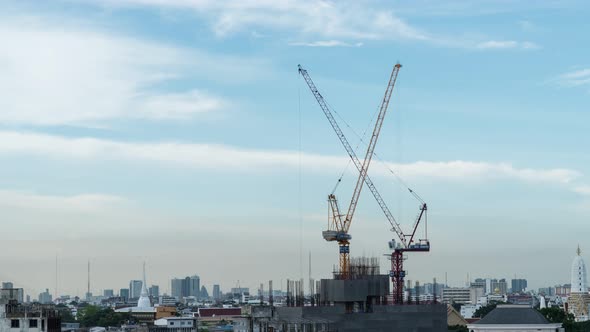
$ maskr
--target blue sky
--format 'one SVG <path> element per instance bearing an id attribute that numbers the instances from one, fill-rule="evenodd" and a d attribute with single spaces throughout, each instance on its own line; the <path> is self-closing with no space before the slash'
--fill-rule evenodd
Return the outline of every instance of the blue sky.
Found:
<path id="1" fill-rule="evenodd" d="M 297 64 L 304 65 L 331 106 L 352 128 L 345 131 L 353 145 L 359 144 L 355 134 L 364 132 L 380 103 L 393 64 L 403 63 L 382 134 L 370 174 L 399 221 L 408 228 L 418 206 L 386 169 L 392 168 L 429 203 L 429 236 L 434 250 L 426 255 L 413 255 L 407 262 L 410 278 L 424 282 L 448 273 L 450 284 L 461 285 L 468 276 L 527 277 L 533 287 L 569 282 L 568 268 L 578 243 L 589 248 L 590 189 L 588 143 L 590 76 L 588 39 L 590 6 L 582 1 L 550 1 L 539 3 L 516 1 L 416 1 L 241 1 L 172 0 L 66 1 L 6 1 L 0 4 L 1 70 L 0 84 L 0 206 L 11 237 L 2 244 L 0 279 L 13 280 L 35 296 L 46 287 L 55 288 L 55 279 L 34 272 L 39 268 L 54 272 L 55 255 L 60 256 L 58 289 L 71 294 L 84 292 L 86 259 L 93 261 L 93 291 L 124 287 L 130 279 L 140 277 L 142 260 L 147 260 L 149 281 L 168 290 L 170 277 L 199 273 L 206 286 L 218 281 L 226 289 L 238 283 L 254 288 L 261 282 L 306 276 L 308 251 L 313 253 L 313 278 L 327 277 L 337 261 L 337 247 L 320 239 L 327 222 L 326 197 L 345 168 L 345 176 L 337 194 L 344 204 L 350 197 L 356 177 L 338 140 L 297 71 Z M 372 196 L 364 191 L 351 231 L 353 255 L 383 255 L 393 234 Z M 381 270 L 388 271 L 385 258 Z"/>

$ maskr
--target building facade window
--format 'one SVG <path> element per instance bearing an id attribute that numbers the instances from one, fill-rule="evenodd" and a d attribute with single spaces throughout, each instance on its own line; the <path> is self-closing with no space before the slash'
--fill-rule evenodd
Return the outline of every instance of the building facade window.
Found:
<path id="1" fill-rule="evenodd" d="M 19 328 L 20 326 L 20 321 L 17 319 L 12 319 L 11 322 L 11 328 Z"/>
<path id="2" fill-rule="evenodd" d="M 29 322 L 29 328 L 37 328 L 38 326 L 38 321 L 35 319 L 30 319 Z"/>

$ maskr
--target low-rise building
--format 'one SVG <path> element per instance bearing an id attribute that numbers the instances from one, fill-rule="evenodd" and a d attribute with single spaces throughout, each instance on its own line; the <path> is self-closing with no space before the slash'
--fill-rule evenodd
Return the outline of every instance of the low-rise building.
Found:
<path id="1" fill-rule="evenodd" d="M 155 318 L 156 320 L 169 317 L 173 317 L 177 315 L 177 310 L 175 306 L 158 306 L 154 308 L 156 309 Z"/>
<path id="2" fill-rule="evenodd" d="M 455 288 L 444 288 L 442 295 L 442 301 L 445 303 L 451 303 L 466 304 L 470 303 L 473 304 L 477 302 L 477 299 L 483 295 L 483 288 L 477 287 L 464 287 L 462 288 L 459 287 Z"/>
<path id="3" fill-rule="evenodd" d="M 197 318 L 187 317 L 169 317 L 163 318 L 154 321 L 154 326 L 150 328 L 150 332 L 196 332 L 198 325 Z"/>
<path id="4" fill-rule="evenodd" d="M 64 332 L 73 332 L 78 330 L 79 328 L 80 330 L 80 323 L 73 323 L 69 322 L 71 323 L 61 323 L 61 331 Z"/>
<path id="5" fill-rule="evenodd" d="M 173 296 L 163 295 L 159 297 L 158 301 L 159 305 L 168 306 L 175 306 L 179 299 Z"/>
<path id="6" fill-rule="evenodd" d="M 58 311 L 51 305 L 35 304 L 27 305 L 18 303 L 12 300 L 11 302 L 0 306 L 0 332 L 61 332 L 61 322 Z"/>
<path id="7" fill-rule="evenodd" d="M 473 317 L 476 311 L 482 307 L 480 304 L 467 304 L 461 306 L 460 311 L 461 316 L 466 319 L 470 318 L 474 318 Z"/>
<path id="8" fill-rule="evenodd" d="M 238 307 L 234 307 L 230 308 L 199 308 L 196 314 L 199 318 L 200 321 L 213 322 L 218 322 L 223 320 L 228 321 L 233 319 L 233 318 L 242 314 L 242 309 Z"/>
<path id="9" fill-rule="evenodd" d="M 511 304 L 524 305 L 533 306 L 535 303 L 535 299 L 532 295 L 528 294 L 508 294 L 507 297 L 507 302 Z"/>

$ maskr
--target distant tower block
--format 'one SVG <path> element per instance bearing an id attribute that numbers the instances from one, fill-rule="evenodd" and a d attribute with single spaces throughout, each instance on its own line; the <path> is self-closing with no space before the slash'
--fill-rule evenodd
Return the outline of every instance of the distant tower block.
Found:
<path id="1" fill-rule="evenodd" d="M 589 318 L 589 313 L 590 295 L 588 294 L 587 281 L 587 272 L 584 260 L 581 256 L 581 251 L 579 246 L 578 246 L 575 257 L 572 264 L 571 275 L 571 293 L 568 299 L 568 311 L 574 315 L 576 321 L 587 321 Z"/>

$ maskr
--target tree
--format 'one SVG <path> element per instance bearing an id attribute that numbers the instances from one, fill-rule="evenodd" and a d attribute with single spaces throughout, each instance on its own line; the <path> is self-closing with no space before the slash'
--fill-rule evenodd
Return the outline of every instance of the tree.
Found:
<path id="1" fill-rule="evenodd" d="M 56 307 L 59 313 L 62 322 L 71 323 L 76 322 L 76 320 L 72 313 L 70 308 L 63 304 L 58 304 Z"/>
<path id="2" fill-rule="evenodd" d="M 103 308 L 96 306 L 90 305 L 85 307 L 78 312 L 78 320 L 83 327 L 89 327 L 100 326 L 104 327 L 113 326 L 120 326 L 125 323 L 133 319 L 129 313 L 116 313 L 113 309 L 109 308 Z"/>
<path id="3" fill-rule="evenodd" d="M 580 322 L 569 321 L 564 323 L 563 324 L 563 328 L 564 326 L 566 332 L 583 332 L 590 331 L 590 321 Z"/>
<path id="4" fill-rule="evenodd" d="M 549 308 L 544 308 L 539 310 L 539 311 L 549 322 L 556 323 L 565 323 L 574 322 L 574 318 L 573 314 L 569 313 L 566 313 L 565 311 L 558 307 L 547 307 Z"/>
<path id="5" fill-rule="evenodd" d="M 495 309 L 498 304 L 504 304 L 504 302 L 491 302 L 490 304 L 481 307 L 475 311 L 473 317 L 480 318 L 481 318 L 485 317 L 488 313 Z"/>

